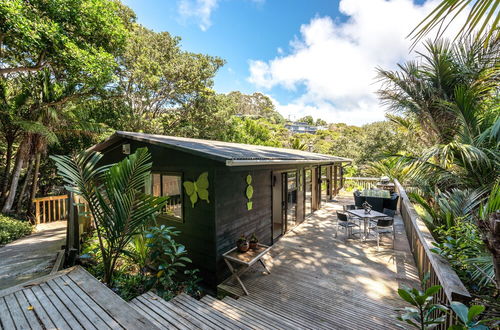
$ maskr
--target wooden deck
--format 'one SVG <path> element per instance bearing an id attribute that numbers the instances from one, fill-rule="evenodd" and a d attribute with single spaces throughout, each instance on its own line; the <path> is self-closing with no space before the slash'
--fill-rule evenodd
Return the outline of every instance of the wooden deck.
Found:
<path id="1" fill-rule="evenodd" d="M 73 267 L 55 274 L 42 277 L 31 283 L 26 283 L 0 291 L 0 329 L 141 329 L 158 329 L 149 320 L 130 306 L 118 296 L 80 267 Z"/>
<path id="2" fill-rule="evenodd" d="M 388 237 L 379 253 L 375 241 L 344 240 L 342 232 L 335 240 L 335 210 L 343 208 L 340 203 L 330 203 L 274 245 L 266 261 L 272 273 L 264 276 L 260 263 L 255 264 L 242 278 L 250 292 L 249 296 L 244 295 L 240 287 L 230 281 L 219 286 L 220 290 L 230 294 L 221 300 L 208 296 L 198 300 L 182 294 L 169 301 L 165 301 L 149 291 L 127 303 L 80 267 L 75 267 L 0 291 L 0 329 L 177 329 L 181 330 L 198 329 L 311 329 L 398 329 L 394 316 L 394 308 L 403 307 L 402 302 L 397 296 L 396 289 L 402 285 L 417 286 L 418 282 L 416 271 L 400 219 L 396 223 L 397 238 L 394 251 Z M 340 202 L 350 202 L 349 198 Z"/>
<path id="3" fill-rule="evenodd" d="M 242 303 L 250 304 L 289 318 L 293 322 L 317 329 L 323 328 L 336 329 L 368 329 L 395 328 L 394 309 L 404 306 L 398 296 L 396 290 L 403 285 L 410 286 L 418 286 L 419 282 L 415 265 L 408 244 L 401 219 L 396 217 L 396 235 L 395 250 L 392 249 L 390 235 L 384 238 L 379 253 L 374 240 L 361 241 L 357 239 L 350 239 L 344 242 L 344 231 L 339 231 L 338 239 L 335 239 L 336 210 L 342 210 L 342 204 L 351 202 L 352 197 L 339 197 L 339 203 L 329 203 L 273 246 L 266 262 L 272 273 L 266 276 L 259 264 L 243 275 L 242 279 L 250 293 L 247 297 L 234 281 L 229 280 L 219 286 L 219 292 L 228 294 Z"/>

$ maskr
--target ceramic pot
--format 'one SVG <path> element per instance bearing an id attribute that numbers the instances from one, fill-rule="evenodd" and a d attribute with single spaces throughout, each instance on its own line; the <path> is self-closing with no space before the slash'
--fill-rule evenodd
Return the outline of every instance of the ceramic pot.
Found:
<path id="1" fill-rule="evenodd" d="M 239 252 L 247 252 L 249 250 L 250 246 L 249 242 L 247 241 L 238 241 L 237 244 L 237 248 Z"/>
<path id="2" fill-rule="evenodd" d="M 258 242 L 250 242 L 249 244 L 249 248 L 252 250 L 256 250 L 258 246 Z"/>

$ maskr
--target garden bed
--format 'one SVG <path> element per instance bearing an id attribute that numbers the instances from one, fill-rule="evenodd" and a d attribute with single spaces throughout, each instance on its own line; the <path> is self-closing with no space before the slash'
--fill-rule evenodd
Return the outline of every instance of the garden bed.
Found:
<path id="1" fill-rule="evenodd" d="M 33 231 L 33 226 L 29 222 L 16 219 L 6 216 L 0 214 L 0 246 L 7 244 L 17 239 L 29 234 Z"/>

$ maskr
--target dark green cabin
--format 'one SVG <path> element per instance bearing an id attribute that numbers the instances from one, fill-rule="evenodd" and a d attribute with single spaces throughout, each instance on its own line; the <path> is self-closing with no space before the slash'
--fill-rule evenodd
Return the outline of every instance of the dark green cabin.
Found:
<path id="1" fill-rule="evenodd" d="M 206 286 L 214 288 L 228 276 L 229 272 L 221 257 L 223 253 L 234 247 L 238 236 L 256 234 L 262 244 L 271 245 L 320 207 L 322 202 L 332 199 L 342 187 L 342 166 L 351 161 L 345 158 L 290 149 L 232 143 L 118 131 L 108 139 L 92 148 L 103 153 L 103 162 L 107 164 L 119 161 L 138 148 L 147 147 L 152 156 L 151 193 L 170 196 L 166 212 L 159 216 L 159 221 L 177 228 L 182 232 L 178 241 L 186 246 L 195 267 L 199 269 Z M 203 172 L 208 172 L 208 202 L 198 197 L 207 197 L 205 192 L 196 193 L 198 198 L 193 207 L 183 182 L 196 182 Z M 249 200 L 246 193 L 249 185 L 247 179 L 250 174 L 253 197 Z M 200 179 L 199 190 L 204 190 Z"/>

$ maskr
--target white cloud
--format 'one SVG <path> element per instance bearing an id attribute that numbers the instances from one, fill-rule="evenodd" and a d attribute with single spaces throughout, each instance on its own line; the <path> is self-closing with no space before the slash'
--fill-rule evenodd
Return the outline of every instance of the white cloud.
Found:
<path id="1" fill-rule="evenodd" d="M 186 20 L 194 19 L 198 22 L 199 26 L 202 31 L 206 31 L 212 24 L 211 20 L 211 16 L 212 12 L 216 9 L 218 4 L 218 0 L 180 0 L 178 4 L 178 11 L 182 18 Z"/>
<path id="2" fill-rule="evenodd" d="M 249 61 L 250 82 L 261 88 L 270 89 L 278 86 L 294 92 L 300 86 L 305 88 L 305 92 L 288 104 L 277 104 L 278 110 L 285 116 L 295 116 L 310 115 L 323 118 L 331 122 L 344 122 L 361 125 L 365 123 L 384 119 L 384 111 L 379 102 L 375 93 L 379 86 L 376 80 L 376 66 L 394 70 L 398 64 L 415 56 L 408 53 L 411 41 L 406 38 L 409 33 L 437 4 L 436 0 L 428 1 L 422 5 L 415 4 L 410 0 L 341 0 L 338 8 L 349 19 L 340 23 L 334 21 L 329 17 L 315 17 L 307 24 L 301 26 L 300 35 L 290 42 L 290 50 L 284 55 L 278 51 L 278 56 L 269 61 L 253 60 Z"/>
<path id="3" fill-rule="evenodd" d="M 219 0 L 178 0 L 178 12 L 182 21 L 197 21 L 199 28 L 203 31 L 205 31 L 212 25 L 211 16 L 213 12 L 218 6 Z M 249 0 L 257 6 L 260 6 L 264 4 L 266 0 Z"/>

